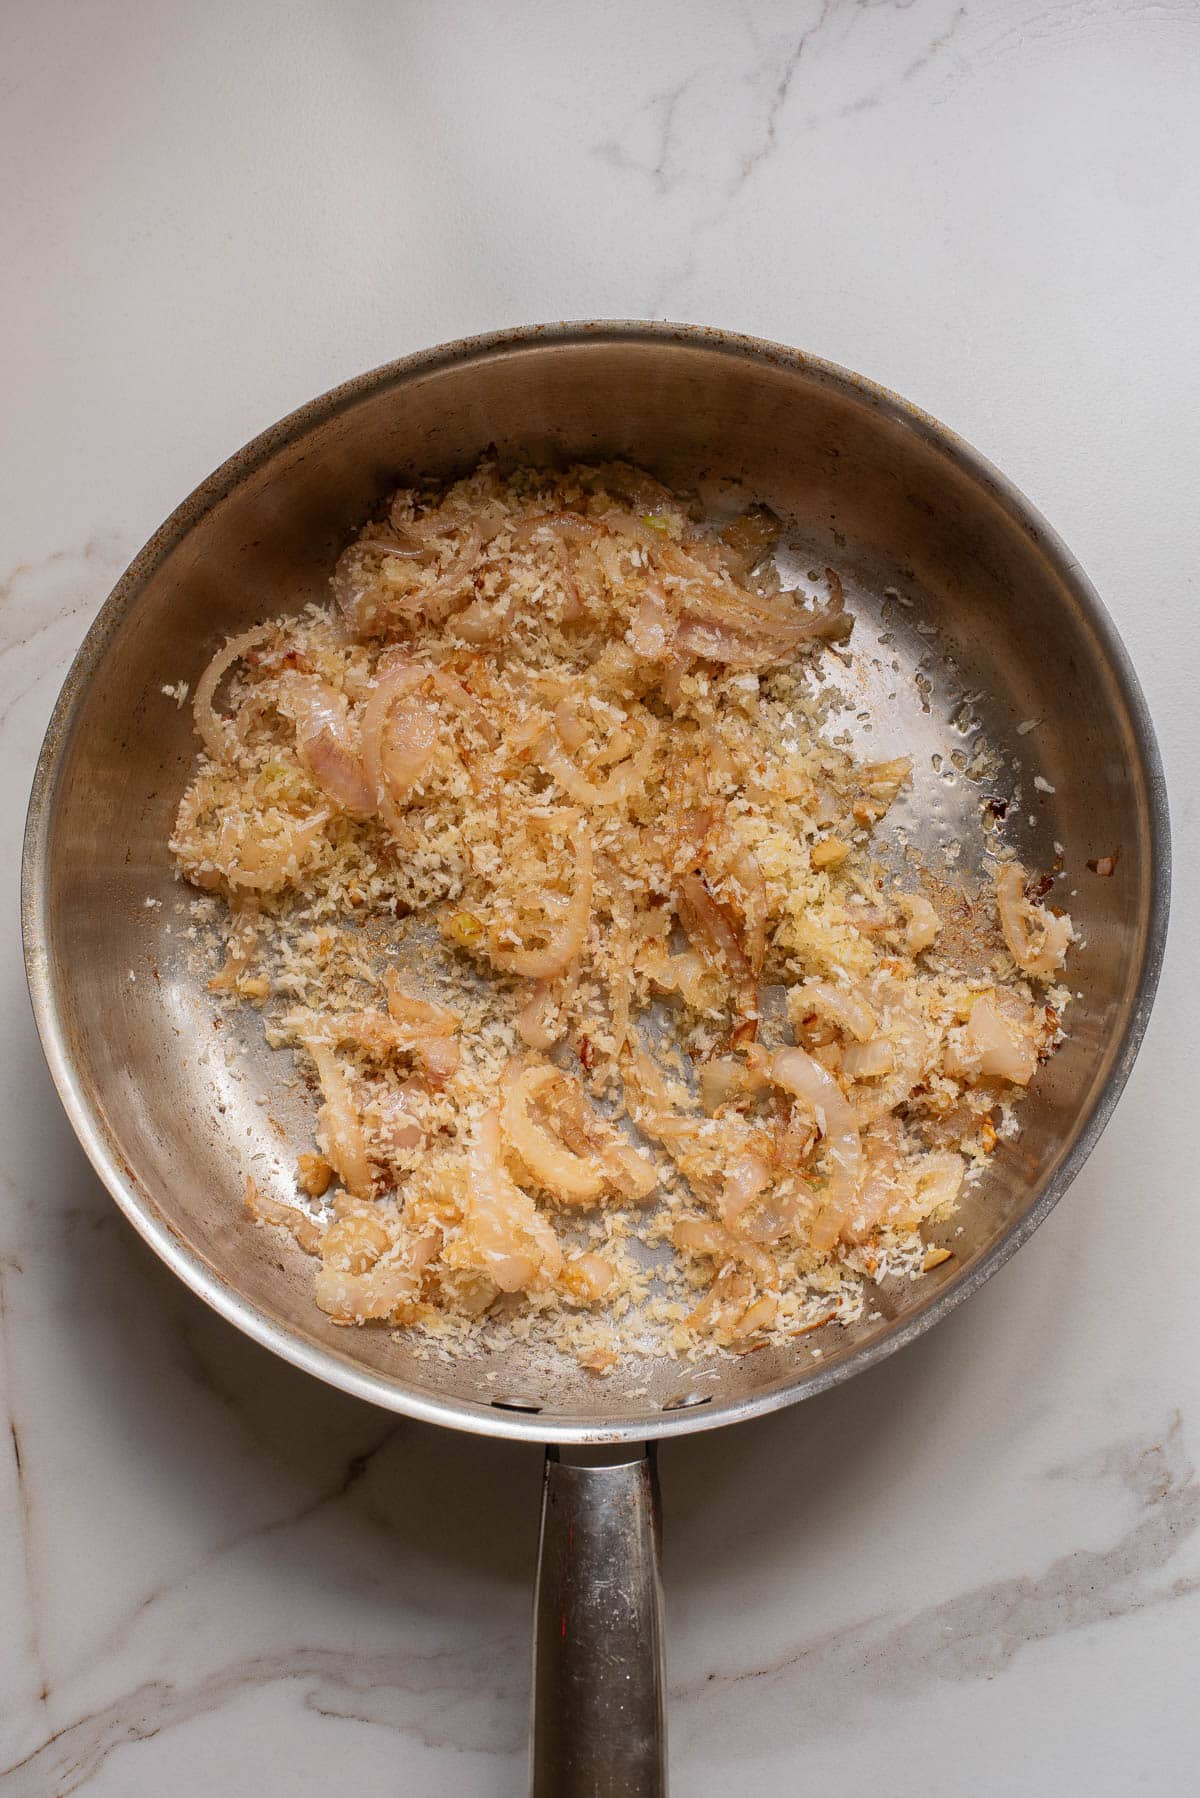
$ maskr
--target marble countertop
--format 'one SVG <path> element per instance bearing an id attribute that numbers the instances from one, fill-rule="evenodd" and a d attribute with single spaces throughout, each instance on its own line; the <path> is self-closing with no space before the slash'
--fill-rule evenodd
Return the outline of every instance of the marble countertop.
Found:
<path id="1" fill-rule="evenodd" d="M 146 1253 L 89 1173 L 46 1078 L 24 992 L 15 918 L 19 829 L 37 746 L 67 661 L 122 566 L 179 498 L 240 443 L 314 393 L 402 352 L 480 329 L 565 316 L 684 317 L 788 341 L 877 377 L 942 417 L 999 463 L 1053 520 L 1098 585 L 1130 647 L 1158 724 L 1173 795 L 1179 873 L 1163 989 L 1138 1067 L 1100 1147 L 1052 1220 L 976 1300 L 898 1358 L 800 1409 L 664 1451 L 674 1789 L 691 1797 L 861 1790 L 902 1798 L 1195 1791 L 1195 1649 L 1200 1618 L 1200 1346 L 1194 1156 L 1198 924 L 1197 560 L 1200 14 L 1193 0 L 884 0 L 402 4 L 46 0 L 7 8 L 0 32 L 0 387 L 0 736 L 5 826 L 0 1286 L 0 1793 L 19 1795 L 516 1794 L 524 1787 L 528 1623 L 540 1466 L 533 1448 L 477 1442 L 383 1416 L 280 1365 L 201 1308 Z"/>

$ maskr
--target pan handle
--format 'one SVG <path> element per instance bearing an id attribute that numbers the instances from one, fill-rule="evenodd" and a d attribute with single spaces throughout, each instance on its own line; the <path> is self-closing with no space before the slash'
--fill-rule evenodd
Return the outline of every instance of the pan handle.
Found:
<path id="1" fill-rule="evenodd" d="M 659 1496 L 653 1444 L 548 1448 L 546 1457 L 535 1604 L 531 1781 L 532 1798 L 663 1798 L 667 1791 Z"/>

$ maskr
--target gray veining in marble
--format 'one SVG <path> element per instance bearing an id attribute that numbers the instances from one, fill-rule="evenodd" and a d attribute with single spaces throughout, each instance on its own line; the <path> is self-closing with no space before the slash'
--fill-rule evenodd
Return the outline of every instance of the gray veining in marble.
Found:
<path id="1" fill-rule="evenodd" d="M 899 1358 L 794 1413 L 672 1446 L 663 1456 L 675 1789 L 691 1798 L 863 1788 L 901 1798 L 1183 1797 L 1196 1789 L 1195 1645 L 1200 1624 L 1200 1365 L 1194 1151 L 1200 758 L 1194 715 L 1200 648 L 1194 490 L 1200 459 L 1200 374 L 1193 323 L 1200 282 L 1200 13 L 1193 0 L 779 0 L 409 5 L 119 0 L 87 9 L 49 0 L 0 22 L 0 326 L 0 728 L 3 885 L 0 1215 L 0 1796 L 312 1795 L 342 1788 L 465 1797 L 523 1790 L 528 1619 L 540 1470 L 537 1453 L 398 1424 L 279 1365 L 207 1314 L 152 1261 L 91 1178 L 48 1085 L 27 1006 L 15 932 L 17 846 L 37 743 L 73 649 L 121 568 L 174 504 L 236 445 L 312 394 L 391 356 L 473 330 L 554 317 L 678 315 L 793 342 L 879 378 L 945 418 L 1010 473 L 1063 532 L 1108 602 L 1143 678 L 1167 757 L 1180 870 L 1162 996 L 1136 1072 L 1099 1150 L 1051 1222 L 976 1300 Z"/>

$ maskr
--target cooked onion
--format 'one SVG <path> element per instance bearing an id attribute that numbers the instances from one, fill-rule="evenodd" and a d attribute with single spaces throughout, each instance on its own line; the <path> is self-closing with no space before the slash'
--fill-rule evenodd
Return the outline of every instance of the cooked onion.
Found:
<path id="1" fill-rule="evenodd" d="M 959 1194 L 965 1173 L 963 1157 L 952 1151 L 932 1151 L 904 1164 L 899 1158 L 899 1128 L 895 1127 L 869 1146 L 867 1172 L 861 1185 L 852 1225 L 844 1233 L 848 1240 L 861 1243 L 880 1227 L 911 1231 L 935 1212 L 952 1206 Z"/>
<path id="2" fill-rule="evenodd" d="M 552 984 L 548 979 L 541 979 L 534 982 L 528 998 L 516 1016 L 516 1029 L 523 1042 L 532 1049 L 544 1051 L 552 1047 L 564 1033 L 565 1026 L 559 1014 Z"/>
<path id="3" fill-rule="evenodd" d="M 866 1042 L 878 1032 L 879 1020 L 860 992 L 854 988 L 816 979 L 808 979 L 799 987 L 792 990 L 788 1003 L 789 1013 L 795 1022 L 811 1011 L 830 1020 L 860 1042 Z"/>
<path id="4" fill-rule="evenodd" d="M 736 578 L 742 579 L 774 550 L 782 532 L 782 523 L 776 514 L 764 505 L 755 505 L 730 522 L 721 532 L 720 541 L 724 549 L 726 563 Z"/>
<path id="5" fill-rule="evenodd" d="M 694 1331 L 714 1334 L 719 1339 L 732 1340 L 738 1325 L 752 1307 L 752 1284 L 748 1274 L 729 1263 L 721 1267 L 707 1295 L 687 1317 L 686 1322 Z"/>
<path id="6" fill-rule="evenodd" d="M 713 898 L 701 876 L 692 873 L 681 882 L 676 899 L 676 909 L 684 929 L 696 948 L 714 968 L 732 981 L 735 991 L 735 1004 L 745 1034 L 753 1039 L 759 1016 L 758 985 L 755 974 L 734 928 L 725 911 Z"/>
<path id="7" fill-rule="evenodd" d="M 854 1243 L 866 1241 L 874 1232 L 897 1197 L 903 1137 L 899 1123 L 893 1116 L 882 1118 L 863 1137 L 863 1168 L 851 1218 L 843 1228 L 843 1239 Z"/>
<path id="8" fill-rule="evenodd" d="M 828 1179 L 823 1205 L 814 1223 L 811 1236 L 812 1245 L 819 1253 L 831 1249 L 851 1216 L 861 1171 L 861 1140 L 855 1116 L 831 1073 L 800 1048 L 783 1048 L 771 1058 L 771 1077 L 774 1083 L 801 1100 L 812 1111 L 823 1136 Z"/>
<path id="9" fill-rule="evenodd" d="M 571 754 L 575 754 L 584 747 L 588 740 L 588 731 L 579 720 L 569 698 L 563 698 L 555 709 L 554 718 L 554 725 L 565 749 Z"/>
<path id="10" fill-rule="evenodd" d="M 410 530 L 399 526 L 393 526 L 394 534 L 391 538 L 366 533 L 358 538 L 353 547 L 360 551 L 370 551 L 403 559 L 426 561 L 435 553 L 433 547 Z"/>
<path id="11" fill-rule="evenodd" d="M 456 636 L 474 645 L 481 646 L 495 643 L 503 634 L 511 619 L 516 603 L 510 592 L 495 601 L 479 598 L 472 599 L 454 618 L 454 631 Z"/>
<path id="12" fill-rule="evenodd" d="M 678 993 L 687 1005 L 700 1012 L 711 1012 L 720 997 L 714 991 L 717 984 L 710 963 L 695 950 L 690 949 L 674 955 L 666 954 L 660 945 L 653 945 L 640 958 L 639 967 L 661 991 Z"/>
<path id="13" fill-rule="evenodd" d="M 702 1104 L 708 1113 L 714 1113 L 731 1100 L 744 1096 L 750 1090 L 745 1065 L 737 1056 L 719 1056 L 701 1063 L 697 1073 Z"/>
<path id="14" fill-rule="evenodd" d="M 535 979 L 552 977 L 565 971 L 575 959 L 586 938 L 591 912 L 593 889 L 593 854 L 591 836 L 576 815 L 569 815 L 579 831 L 574 843 L 577 858 L 573 870 L 573 889 L 569 899 L 549 891 L 543 895 L 547 910 L 558 914 L 557 921 L 547 929 L 545 942 L 542 948 L 510 948 L 495 940 L 497 933 L 493 932 L 489 950 L 491 961 L 502 970 Z"/>
<path id="15" fill-rule="evenodd" d="M 679 648 L 707 659 L 747 667 L 766 666 L 811 640 L 848 636 L 851 622 L 845 615 L 841 583 L 832 571 L 827 569 L 832 594 L 827 605 L 815 614 L 803 614 L 788 602 L 789 596 L 766 597 L 715 574 L 710 563 L 629 513 L 615 510 L 604 513 L 600 523 L 645 550 L 651 564 L 679 583 L 674 599 L 682 619 L 675 641 Z"/>
<path id="16" fill-rule="evenodd" d="M 975 997 L 960 1043 L 952 1045 L 945 1059 L 946 1071 L 953 1076 L 1005 1079 L 1019 1085 L 1027 1085 L 1037 1068 L 1037 1052 L 1032 1015 L 1027 1007 L 1013 995 L 990 992 Z"/>
<path id="17" fill-rule="evenodd" d="M 400 609 L 406 612 L 419 613 L 432 621 L 447 616 L 471 589 L 471 577 L 485 540 L 485 532 L 476 523 L 469 528 L 462 544 L 429 587 L 404 596 L 400 602 Z"/>
<path id="18" fill-rule="evenodd" d="M 459 1068 L 461 1057 L 459 1046 L 451 1037 L 437 1035 L 413 1037 L 412 1050 L 431 1085 L 437 1086 L 444 1085 Z"/>
<path id="19" fill-rule="evenodd" d="M 720 1201 L 721 1216 L 726 1224 L 734 1225 L 745 1210 L 765 1191 L 771 1180 L 771 1168 L 766 1159 L 751 1148 L 730 1162 L 726 1171 Z"/>
<path id="20" fill-rule="evenodd" d="M 615 938 L 610 944 L 609 998 L 612 1034 L 611 1057 L 616 1058 L 621 1054 L 629 1035 L 633 995 L 633 967 L 635 912 L 628 883 L 621 870 L 605 860 L 601 865 Z"/>
<path id="21" fill-rule="evenodd" d="M 719 633 L 728 632 L 747 641 L 752 646 L 774 646 L 776 651 L 793 650 L 814 636 L 814 618 L 776 600 L 760 599 L 737 587 L 725 587 L 709 583 L 701 587 L 689 586 L 680 594 L 683 620 L 689 626 L 707 628 Z"/>
<path id="22" fill-rule="evenodd" d="M 324 1100 L 318 1122 L 326 1155 L 342 1183 L 351 1194 L 360 1199 L 369 1198 L 372 1188 L 372 1177 L 362 1130 L 345 1076 L 329 1046 L 314 1035 L 302 1039 L 316 1069 Z"/>
<path id="23" fill-rule="evenodd" d="M 621 763 L 601 783 L 594 782 L 580 772 L 548 731 L 541 740 L 539 755 L 540 762 L 570 797 L 580 804 L 590 807 L 622 803 L 643 786 L 655 758 L 659 735 L 658 723 L 648 714 L 644 714 L 641 723 L 643 735 L 641 744 L 634 754 Z M 560 704 L 555 721 L 560 737 L 559 715 L 563 708 Z"/>
<path id="24" fill-rule="evenodd" d="M 644 1202 L 658 1187 L 658 1173 L 652 1162 L 644 1158 L 632 1144 L 618 1139 L 606 1151 L 605 1162 L 611 1183 L 626 1198 L 639 1203 Z"/>
<path id="25" fill-rule="evenodd" d="M 457 1015 L 446 1008 L 404 993 L 394 969 L 389 969 L 386 980 L 388 1010 L 401 1048 L 413 1054 L 432 1085 L 442 1085 L 454 1075 L 460 1063 L 461 1053 L 455 1034 L 459 1027 Z"/>
<path id="26" fill-rule="evenodd" d="M 258 939 L 259 903 L 257 898 L 233 895 L 230 901 L 230 913 L 236 925 L 227 938 L 226 956 L 221 969 L 207 982 L 208 990 L 213 992 L 236 991 L 249 972 Z"/>
<path id="27" fill-rule="evenodd" d="M 373 1107 L 380 1118 L 387 1147 L 396 1154 L 404 1154 L 425 1146 L 426 1139 L 425 1131 L 409 1109 L 406 1100 L 410 1095 L 402 1090 L 378 1095 L 374 1098 Z"/>
<path id="28" fill-rule="evenodd" d="M 317 1040 L 327 1043 L 353 1043 L 371 1056 L 383 1061 L 395 1054 L 413 1055 L 420 1064 L 431 1084 L 442 1084 L 456 1071 L 460 1060 L 460 1049 L 451 1032 L 453 1027 L 405 1015 L 401 1005 L 399 1016 L 372 1009 L 324 1015 L 312 1019 L 307 1013 L 293 1014 L 283 1021 L 305 1042 Z M 389 970 L 389 1006 L 393 990 L 394 972 Z M 406 1001 L 411 1006 L 425 1008 L 426 1001 Z M 429 1013 L 443 1014 L 443 1008 L 428 1006 Z"/>
<path id="29" fill-rule="evenodd" d="M 679 645 L 677 639 L 663 657 L 659 665 L 659 680 L 658 691 L 664 703 L 673 711 L 678 709 L 683 699 L 683 681 L 695 662 L 698 652 Z"/>
<path id="30" fill-rule="evenodd" d="M 417 697 L 400 700 L 393 708 L 381 743 L 380 764 L 385 792 L 395 805 L 406 798 L 427 772 L 433 757 L 439 734 L 438 718 L 431 704 Z"/>
<path id="31" fill-rule="evenodd" d="M 640 1128 L 661 1142 L 671 1151 L 696 1139 L 702 1120 L 682 1115 L 674 1109 L 660 1071 L 642 1049 L 628 1045 L 620 1061 L 631 1111 Z"/>
<path id="32" fill-rule="evenodd" d="M 471 1243 L 485 1272 L 501 1291 L 512 1292 L 528 1289 L 541 1272 L 553 1280 L 562 1268 L 562 1252 L 552 1226 L 538 1211 L 533 1199 L 520 1189 L 505 1171 L 501 1161 L 499 1112 L 493 1108 L 479 1119 L 467 1155 L 468 1212 L 466 1221 Z"/>
<path id="33" fill-rule="evenodd" d="M 907 918 L 905 929 L 905 947 L 910 955 L 915 956 L 931 946 L 942 928 L 941 919 L 931 902 L 924 894 L 899 892 L 896 897 Z"/>
<path id="34" fill-rule="evenodd" d="M 494 747 L 500 740 L 500 734 L 477 698 L 450 672 L 440 668 L 434 670 L 431 677 L 434 690 L 454 709 L 469 719 L 486 743 Z"/>
<path id="35" fill-rule="evenodd" d="M 403 823 L 398 808 L 429 765 L 436 745 L 437 719 L 430 706 L 411 697 L 430 675 L 428 667 L 402 660 L 393 664 L 377 682 L 364 713 L 362 735 L 364 770 L 384 817 L 394 832 Z M 403 714 L 397 718 L 392 717 L 403 705 Z"/>
<path id="36" fill-rule="evenodd" d="M 769 907 L 765 882 L 760 864 L 752 849 L 745 847 L 740 850 L 733 863 L 732 875 L 741 893 L 745 953 L 755 980 L 761 975 L 765 955 L 767 923 Z"/>
<path id="37" fill-rule="evenodd" d="M 300 759 L 330 798 L 351 814 L 365 818 L 375 813 L 378 803 L 377 793 L 363 766 L 360 747 L 345 696 L 316 676 L 291 676 L 283 687 L 279 706 L 295 721 L 297 750 Z"/>
<path id="38" fill-rule="evenodd" d="M 325 792 L 345 810 L 359 817 L 370 816 L 377 808 L 377 798 L 363 771 L 360 760 L 348 752 L 330 731 L 322 730 L 317 735 L 298 744 L 301 759 Z"/>
<path id="39" fill-rule="evenodd" d="M 682 1218 L 675 1223 L 672 1234 L 675 1245 L 690 1252 L 710 1257 L 719 1263 L 733 1261 L 745 1266 L 761 1284 L 777 1285 L 778 1271 L 773 1260 L 759 1246 L 720 1224 L 699 1218 Z"/>
<path id="40" fill-rule="evenodd" d="M 334 1323 L 346 1325 L 377 1320 L 389 1320 L 403 1315 L 420 1295 L 420 1275 L 411 1267 L 389 1261 L 376 1263 L 362 1273 L 356 1274 L 337 1266 L 324 1264 L 314 1282 L 314 1298 L 318 1306 Z"/>
<path id="41" fill-rule="evenodd" d="M 379 569 L 368 569 L 363 558 L 374 554 L 407 555 L 423 560 L 428 552 L 417 553 L 392 547 L 388 541 L 372 537 L 356 540 L 341 556 L 335 568 L 332 583 L 335 600 L 351 628 L 361 636 L 377 635 L 393 615 L 420 615 L 433 621 L 445 618 L 470 589 L 471 578 L 487 535 L 482 524 L 470 523 L 461 544 L 429 584 L 404 591 L 379 583 Z M 374 592 L 375 604 L 368 610 L 364 601 Z"/>
<path id="42" fill-rule="evenodd" d="M 563 1286 L 575 1296 L 591 1302 L 599 1302 L 607 1295 L 616 1276 L 612 1263 L 597 1253 L 586 1252 L 570 1258 L 564 1265 L 562 1277 Z"/>
<path id="43" fill-rule="evenodd" d="M 675 641 L 677 647 L 702 658 L 752 670 L 770 666 L 810 642 L 841 639 L 848 635 L 853 621 L 845 614 L 839 586 L 834 598 L 817 613 L 805 614 L 790 608 L 784 614 L 763 604 L 753 608 L 739 601 L 731 602 L 724 593 L 710 588 L 704 601 L 699 601 L 689 592 Z"/>
<path id="44" fill-rule="evenodd" d="M 896 1220 L 905 1228 L 912 1228 L 936 1212 L 950 1208 L 957 1200 L 965 1175 L 965 1164 L 961 1155 L 953 1151 L 935 1151 L 918 1158 L 911 1198 L 908 1205 L 901 1208 L 903 1215 Z"/>
<path id="45" fill-rule="evenodd" d="M 555 1068 L 556 1080 L 547 1084 L 555 1130 L 568 1148 L 582 1159 L 593 1158 L 602 1170 L 607 1183 L 625 1198 L 640 1203 L 650 1196 L 658 1184 L 657 1169 L 645 1159 L 611 1122 L 600 1115 L 589 1102 L 579 1082 Z"/>
<path id="46" fill-rule="evenodd" d="M 1004 939 L 1014 960 L 1024 973 L 1034 978 L 1047 979 L 1061 967 L 1073 935 L 1070 919 L 1065 915 L 1060 917 L 1027 900 L 1025 894 L 1026 871 L 1018 862 L 1007 862 L 994 871 L 999 915 Z"/>
<path id="47" fill-rule="evenodd" d="M 860 1126 L 865 1126 L 906 1102 L 923 1075 L 929 1047 L 929 1035 L 924 1023 L 914 1010 L 903 985 L 882 975 L 872 983 L 872 993 L 883 1014 L 882 1030 L 893 1049 L 893 1065 L 872 1091 L 855 1093 L 853 1107 Z"/>
<path id="48" fill-rule="evenodd" d="M 309 853 L 320 839 L 330 815 L 328 810 L 322 810 L 303 820 L 288 819 L 272 838 L 257 837 L 251 833 L 246 823 L 229 817 L 223 820 L 218 836 L 217 852 L 211 859 L 230 887 L 261 893 L 274 893 L 296 879 Z"/>
<path id="49" fill-rule="evenodd" d="M 373 615 L 367 613 L 364 604 L 368 594 L 377 586 L 379 571 L 364 560 L 364 552 L 357 539 L 343 551 L 336 562 L 329 582 L 336 606 L 351 630 L 362 636 L 368 635 L 377 622 Z"/>
<path id="50" fill-rule="evenodd" d="M 561 535 L 590 542 L 594 540 L 599 527 L 596 521 L 577 513 L 561 510 L 534 514 L 510 528 L 508 533 L 515 546 L 523 546 L 540 538 L 548 539 Z"/>
<path id="51" fill-rule="evenodd" d="M 197 683 L 193 701 L 193 714 L 197 731 L 211 757 L 217 761 L 225 760 L 235 745 L 230 722 L 215 711 L 214 702 L 216 691 L 225 673 L 250 650 L 277 633 L 278 625 L 269 623 L 254 628 L 230 639 L 211 659 Z"/>
<path id="52" fill-rule="evenodd" d="M 532 1175 L 547 1191 L 570 1203 L 586 1202 L 599 1196 L 606 1183 L 605 1171 L 595 1157 L 575 1154 L 530 1115 L 530 1104 L 565 1077 L 549 1063 L 526 1067 L 509 1080 L 500 1113 L 506 1138 Z"/>
<path id="53" fill-rule="evenodd" d="M 407 993 L 401 985 L 399 974 L 394 967 L 386 971 L 385 982 L 389 1014 L 397 1024 L 408 1026 L 418 1033 L 450 1036 L 459 1030 L 461 1021 L 457 1013 L 450 1008 Z"/>
<path id="54" fill-rule="evenodd" d="M 592 1201 L 610 1184 L 630 1199 L 644 1200 L 658 1183 L 655 1171 L 589 1104 L 578 1084 L 549 1062 L 514 1068 L 506 1078 L 501 1117 L 506 1139 L 536 1180 L 556 1197 L 570 1204 Z M 531 1115 L 531 1106 L 540 1102 L 554 1119 L 558 1134 Z"/>
<path id="55" fill-rule="evenodd" d="M 636 653 L 649 660 L 658 660 L 665 654 L 671 637 L 672 622 L 660 584 L 651 582 L 647 587 L 629 629 L 629 641 Z"/>
<path id="56" fill-rule="evenodd" d="M 895 1067 L 895 1046 L 888 1037 L 876 1037 L 869 1041 L 849 1044 L 843 1052 L 841 1065 L 844 1073 L 850 1080 L 873 1079 L 892 1073 Z"/>
<path id="57" fill-rule="evenodd" d="M 300 1206 L 284 1203 L 261 1191 L 251 1176 L 245 1178 L 244 1202 L 247 1213 L 257 1220 L 287 1229 L 301 1249 L 310 1256 L 319 1255 L 323 1233 L 322 1227 Z"/>
<path id="58" fill-rule="evenodd" d="M 730 628 L 685 619 L 678 628 L 673 641 L 673 651 L 684 672 L 693 659 L 720 663 L 732 668 L 750 671 L 762 670 L 785 658 L 791 651 L 774 642 L 759 642 Z M 665 672 L 662 685 L 665 694 L 668 685 Z M 670 702 L 678 704 L 678 696 Z"/>

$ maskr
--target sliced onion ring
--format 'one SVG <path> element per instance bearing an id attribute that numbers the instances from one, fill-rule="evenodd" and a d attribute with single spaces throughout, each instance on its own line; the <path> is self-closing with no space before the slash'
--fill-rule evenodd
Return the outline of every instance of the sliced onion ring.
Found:
<path id="1" fill-rule="evenodd" d="M 652 716 L 645 714 L 642 720 L 642 742 L 634 753 L 616 766 L 606 779 L 598 783 L 581 774 L 554 736 L 564 737 L 559 715 L 566 702 L 562 702 L 556 713 L 555 731 L 548 730 L 542 738 L 538 752 L 541 765 L 550 773 L 571 799 L 590 808 L 623 802 L 643 786 L 653 764 L 659 740 L 659 726 Z"/>
<path id="2" fill-rule="evenodd" d="M 230 638 L 211 659 L 197 683 L 193 701 L 193 714 L 196 728 L 210 756 L 218 762 L 227 759 L 234 746 L 233 726 L 215 711 L 214 702 L 216 691 L 225 673 L 250 650 L 274 634 L 278 627 L 270 622 Z"/>
<path id="3" fill-rule="evenodd" d="M 1061 967 L 1073 935 L 1070 919 L 1064 915 L 1060 917 L 1029 901 L 1025 896 L 1026 871 L 1020 863 L 1008 862 L 996 869 L 995 878 L 999 916 L 1005 941 L 1014 960 L 1024 973 L 1038 979 L 1048 979 Z"/>
<path id="4" fill-rule="evenodd" d="M 356 1198 L 365 1199 L 371 1197 L 372 1177 L 362 1129 L 353 1105 L 347 1080 L 330 1047 L 314 1035 L 301 1039 L 316 1068 L 324 1099 L 319 1118 L 319 1126 L 324 1136 L 325 1151 L 343 1186 Z"/>
<path id="5" fill-rule="evenodd" d="M 292 675 L 284 682 L 279 707 L 295 722 L 298 757 L 327 795 L 345 810 L 358 817 L 369 817 L 377 810 L 377 793 L 365 770 L 345 696 L 316 676 Z"/>
<path id="6" fill-rule="evenodd" d="M 577 1154 L 554 1137 L 546 1127 L 531 1117 L 530 1105 L 565 1077 L 551 1063 L 523 1067 L 508 1079 L 500 1113 L 506 1139 L 539 1185 L 569 1204 L 596 1200 L 606 1185 L 606 1172 L 598 1157 Z"/>
<path id="7" fill-rule="evenodd" d="M 573 891 L 562 907 L 558 922 L 548 930 L 546 943 L 540 948 L 513 948 L 496 941 L 497 932 L 493 931 L 488 953 L 494 964 L 502 970 L 534 979 L 549 978 L 565 972 L 577 956 L 585 941 L 591 914 L 594 878 L 594 860 L 591 836 L 576 814 L 572 814 L 578 833 L 575 839 L 576 862 L 573 871 Z"/>
<path id="8" fill-rule="evenodd" d="M 770 1061 L 771 1081 L 801 1100 L 812 1112 L 823 1134 L 828 1181 L 823 1204 L 811 1230 L 812 1247 L 822 1253 L 832 1248 L 852 1215 L 862 1167 L 861 1139 L 855 1116 L 832 1074 L 801 1048 L 789 1047 L 777 1051 Z"/>
<path id="9" fill-rule="evenodd" d="M 492 1108 L 478 1120 L 467 1155 L 468 1230 L 485 1272 L 501 1291 L 512 1292 L 528 1289 L 541 1272 L 554 1279 L 562 1268 L 562 1251 L 550 1222 L 539 1213 L 533 1199 L 519 1188 L 502 1167 L 499 1112 Z"/>

